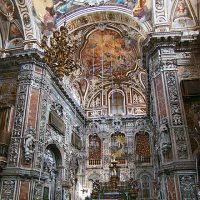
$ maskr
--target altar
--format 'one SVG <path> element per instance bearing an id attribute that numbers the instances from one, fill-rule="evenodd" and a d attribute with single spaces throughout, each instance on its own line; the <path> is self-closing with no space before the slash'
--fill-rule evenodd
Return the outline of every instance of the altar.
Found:
<path id="1" fill-rule="evenodd" d="M 121 167 L 117 166 L 117 161 L 113 160 L 115 161 L 111 161 L 110 170 L 110 178 L 109 182 L 101 182 L 98 180 L 90 180 L 93 181 L 93 188 L 91 196 L 91 198 L 93 200 L 136 200 L 138 196 L 139 189 L 137 181 L 133 179 L 132 178 L 127 181 L 120 181 L 120 168 Z"/>

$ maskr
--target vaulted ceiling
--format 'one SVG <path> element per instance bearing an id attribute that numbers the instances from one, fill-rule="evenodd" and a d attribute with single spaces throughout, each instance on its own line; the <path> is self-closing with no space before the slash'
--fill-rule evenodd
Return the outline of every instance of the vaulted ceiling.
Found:
<path id="1" fill-rule="evenodd" d="M 76 55 L 80 59 L 81 65 L 81 69 L 65 79 L 74 91 L 77 98 L 85 108 L 91 106 L 91 99 L 98 97 L 100 88 L 109 90 L 113 88 L 117 89 L 125 87 L 134 89 L 140 98 L 145 99 L 145 92 L 146 76 L 141 61 L 142 52 L 141 51 L 142 43 L 149 33 L 166 33 L 177 31 L 182 32 L 183 36 L 199 34 L 199 14 L 198 9 L 199 7 L 198 0 L 188 1 L 190 0 L 174 0 L 170 1 L 162 0 L 157 1 L 149 0 L 47 0 L 0 0 L 0 49 L 1 57 L 18 49 L 26 49 L 37 48 L 43 35 L 51 36 L 54 31 L 63 25 L 67 27 L 69 33 L 77 32 L 83 37 L 82 45 Z"/>

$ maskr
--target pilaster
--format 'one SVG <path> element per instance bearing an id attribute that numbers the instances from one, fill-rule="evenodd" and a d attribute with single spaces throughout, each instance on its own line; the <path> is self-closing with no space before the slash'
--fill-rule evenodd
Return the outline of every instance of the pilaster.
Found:
<path id="1" fill-rule="evenodd" d="M 155 116 L 153 116 L 156 123 L 154 125 L 156 129 L 155 138 L 156 149 L 158 156 L 158 171 L 156 172 L 158 175 L 158 182 L 160 182 L 160 196 L 162 192 L 163 197 L 160 199 L 183 199 L 185 194 L 183 188 L 185 183 L 190 179 L 193 185 L 188 193 L 189 194 L 194 196 L 195 192 L 194 188 L 196 179 L 195 163 L 192 159 L 190 142 L 187 127 L 180 85 L 178 80 L 177 61 L 176 46 L 180 41 L 180 37 L 175 36 L 165 37 L 156 37 L 152 36 L 145 48 L 146 56 L 144 60 L 146 61 L 146 67 L 149 72 L 149 88 L 152 98 L 150 103 L 154 104 Z"/>

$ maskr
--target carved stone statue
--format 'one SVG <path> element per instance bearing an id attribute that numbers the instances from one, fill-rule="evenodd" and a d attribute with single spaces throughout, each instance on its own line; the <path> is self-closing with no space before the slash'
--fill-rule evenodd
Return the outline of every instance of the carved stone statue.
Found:
<path id="1" fill-rule="evenodd" d="M 115 132 L 121 131 L 120 130 L 122 125 L 122 121 L 119 119 L 114 119 L 113 121 L 113 125 Z"/>
<path id="2" fill-rule="evenodd" d="M 43 167 L 45 171 L 49 173 L 49 176 L 51 180 L 55 179 L 56 169 L 56 164 L 55 159 L 51 151 L 47 149 L 45 152 L 44 157 L 44 162 Z"/>
<path id="3" fill-rule="evenodd" d="M 142 119 L 138 119 L 135 124 L 135 127 L 137 131 L 144 131 L 146 127 L 146 121 Z"/>
<path id="4" fill-rule="evenodd" d="M 34 137 L 35 133 L 35 129 L 31 128 L 29 128 L 26 133 L 26 134 L 24 138 L 24 148 L 25 156 L 25 160 L 28 161 L 32 160 L 35 146 L 35 141 Z"/>
<path id="5" fill-rule="evenodd" d="M 159 130 L 160 132 L 160 146 L 163 154 L 164 154 L 168 153 L 171 148 L 171 143 L 169 130 L 166 123 L 161 123 Z"/>

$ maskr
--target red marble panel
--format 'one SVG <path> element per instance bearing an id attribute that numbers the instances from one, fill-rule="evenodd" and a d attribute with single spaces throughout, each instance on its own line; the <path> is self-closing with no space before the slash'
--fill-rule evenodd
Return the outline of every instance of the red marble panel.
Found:
<path id="1" fill-rule="evenodd" d="M 172 175 L 171 177 L 167 177 L 167 185 L 168 191 L 167 189 L 168 193 L 168 200 L 176 200 L 176 189 L 175 185 L 174 178 Z"/>
<path id="2" fill-rule="evenodd" d="M 35 89 L 32 89 L 30 97 L 29 113 L 28 116 L 28 126 L 30 126 L 34 128 L 37 120 L 37 114 L 38 110 L 39 98 L 40 93 L 39 90 Z"/>
<path id="3" fill-rule="evenodd" d="M 20 193 L 19 200 L 28 200 L 29 198 L 28 199 L 29 189 L 29 182 L 23 181 L 22 183 L 21 181 Z"/>
<path id="4" fill-rule="evenodd" d="M 164 88 L 161 75 L 160 75 L 156 77 L 154 82 L 156 95 L 158 110 L 158 115 L 160 118 L 160 119 L 167 116 L 166 107 L 164 92 Z"/>

